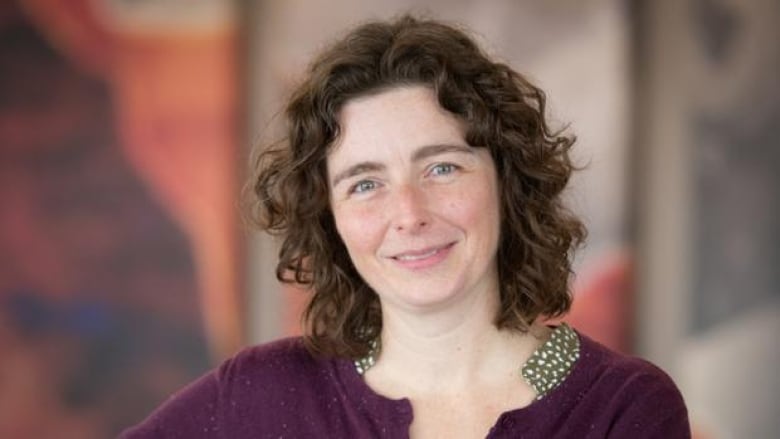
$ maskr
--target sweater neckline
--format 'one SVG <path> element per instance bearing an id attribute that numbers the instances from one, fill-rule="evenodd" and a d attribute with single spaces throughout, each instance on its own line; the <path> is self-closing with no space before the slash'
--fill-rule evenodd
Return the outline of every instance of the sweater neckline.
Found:
<path id="1" fill-rule="evenodd" d="M 524 371 L 535 356 L 542 357 L 542 352 L 549 352 L 550 347 L 555 350 L 552 334 L 557 334 L 566 339 L 568 343 L 576 345 L 577 358 L 571 362 L 565 373 L 555 385 L 541 392 L 537 391 L 537 398 L 528 405 L 510 410 L 501 414 L 497 420 L 497 426 L 509 416 L 513 417 L 521 415 L 533 416 L 537 412 L 545 410 L 550 404 L 554 405 L 560 402 L 562 388 L 570 382 L 576 382 L 582 370 L 581 363 L 583 348 L 587 349 L 587 344 L 583 345 L 583 336 L 564 322 L 553 328 L 551 336 L 545 343 L 536 350 L 522 368 Z M 360 403 L 357 406 L 364 407 L 375 416 L 382 414 L 403 425 L 407 426 L 411 424 L 413 417 L 411 402 L 408 398 L 393 399 L 378 393 L 367 384 L 357 369 L 353 360 L 341 359 L 338 365 L 338 370 L 347 389 L 349 397 Z"/>
<path id="2" fill-rule="evenodd" d="M 537 395 L 536 399 L 540 399 L 564 380 L 579 357 L 579 340 L 576 333 L 564 322 L 554 328 L 548 340 L 536 349 L 520 369 L 520 374 L 527 384 L 533 388 Z M 376 359 L 380 352 L 381 346 L 377 338 L 370 343 L 369 353 L 364 357 L 354 361 L 355 368 L 359 375 L 364 375 L 366 371 L 375 365 Z"/>

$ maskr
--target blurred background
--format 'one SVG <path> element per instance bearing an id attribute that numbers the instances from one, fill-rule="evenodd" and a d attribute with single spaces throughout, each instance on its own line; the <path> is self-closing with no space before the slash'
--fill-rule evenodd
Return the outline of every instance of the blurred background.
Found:
<path id="1" fill-rule="evenodd" d="M 307 294 L 276 283 L 274 241 L 241 225 L 239 199 L 251 147 L 278 139 L 284 100 L 315 52 L 360 21 L 411 12 L 467 26 L 491 55 L 512 65 L 548 92 L 552 123 L 577 135 L 576 159 L 587 167 L 574 178 L 567 202 L 586 220 L 591 238 L 576 260 L 575 306 L 565 320 L 612 348 L 648 358 L 670 373 L 685 394 L 696 438 L 771 438 L 780 436 L 780 342 L 780 146 L 769 132 L 780 124 L 780 3 L 772 0 L 670 0 L 426 1 L 30 0 L 6 0 L 0 3 L 0 438 L 106 438 L 139 421 L 173 392 L 244 346 L 299 333 L 298 314 Z"/>

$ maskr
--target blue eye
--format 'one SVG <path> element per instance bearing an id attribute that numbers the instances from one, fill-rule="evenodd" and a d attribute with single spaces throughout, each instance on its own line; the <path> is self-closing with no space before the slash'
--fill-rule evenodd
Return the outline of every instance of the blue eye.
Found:
<path id="1" fill-rule="evenodd" d="M 377 185 L 376 182 L 369 180 L 361 180 L 351 187 L 350 193 L 362 193 L 370 191 L 376 189 Z"/>
<path id="2" fill-rule="evenodd" d="M 434 175 L 445 175 L 453 173 L 456 169 L 456 166 L 450 163 L 441 163 L 443 164 L 438 164 L 431 168 L 430 174 Z"/>

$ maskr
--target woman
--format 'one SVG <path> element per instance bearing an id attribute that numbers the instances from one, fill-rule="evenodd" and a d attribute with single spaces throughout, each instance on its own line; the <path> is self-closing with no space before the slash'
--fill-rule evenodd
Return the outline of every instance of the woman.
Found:
<path id="1" fill-rule="evenodd" d="M 568 153 L 574 139 L 552 132 L 544 120 L 545 95 L 516 72 L 487 58 L 466 34 L 445 24 L 403 17 L 395 21 L 369 23 L 354 30 L 317 58 L 287 105 L 288 139 L 259 153 L 253 186 L 257 201 L 253 213 L 261 227 L 281 237 L 278 279 L 307 285 L 313 294 L 304 315 L 305 335 L 247 349 L 175 396 L 124 437 L 526 437 L 530 438 L 689 437 L 686 408 L 676 387 L 662 371 L 642 360 L 617 355 L 565 325 L 545 327 L 544 318 L 564 314 L 570 306 L 569 282 L 572 252 L 585 236 L 583 225 L 562 206 L 561 195 L 573 169 Z"/>

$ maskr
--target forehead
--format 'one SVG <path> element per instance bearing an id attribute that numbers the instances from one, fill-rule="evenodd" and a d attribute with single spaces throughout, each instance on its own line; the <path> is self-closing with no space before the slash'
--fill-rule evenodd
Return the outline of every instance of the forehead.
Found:
<path id="1" fill-rule="evenodd" d="M 404 153 L 425 145 L 450 143 L 465 144 L 465 124 L 457 117 L 440 106 L 434 93 L 430 88 L 421 85 L 396 87 L 373 94 L 352 99 L 343 106 L 339 115 L 340 134 L 328 153 L 328 161 L 348 159 L 353 156 L 359 159 L 373 158 L 388 153 Z"/>

